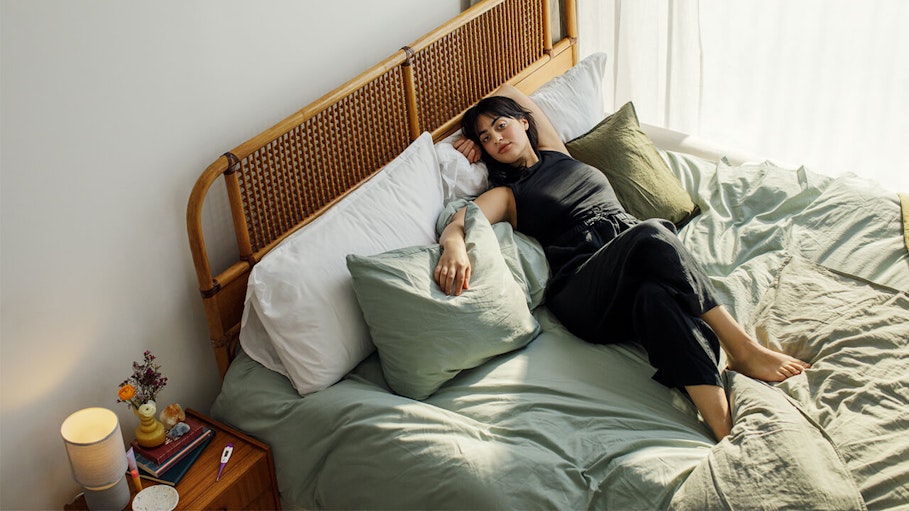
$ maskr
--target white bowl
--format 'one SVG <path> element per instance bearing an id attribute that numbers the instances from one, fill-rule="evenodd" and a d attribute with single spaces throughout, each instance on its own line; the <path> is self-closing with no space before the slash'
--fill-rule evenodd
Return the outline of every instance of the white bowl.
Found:
<path id="1" fill-rule="evenodd" d="M 157 485 L 147 487 L 138 493 L 135 497 L 132 503 L 132 511 L 170 511 L 174 509 L 179 501 L 179 494 L 175 488 L 167 485 Z"/>

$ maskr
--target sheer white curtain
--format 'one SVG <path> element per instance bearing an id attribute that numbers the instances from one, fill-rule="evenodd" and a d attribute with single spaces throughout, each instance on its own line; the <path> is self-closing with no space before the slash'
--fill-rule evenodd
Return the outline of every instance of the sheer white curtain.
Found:
<path id="1" fill-rule="evenodd" d="M 847 171 L 874 178 L 891 189 L 909 191 L 909 159 L 903 146 L 909 147 L 909 38 L 903 28 L 909 24 L 909 2 L 902 0 L 694 0 L 579 0 L 579 27 L 582 55 L 603 50 L 610 55 L 613 107 L 632 100 L 642 121 L 695 135 L 753 153 L 835 175 Z"/>

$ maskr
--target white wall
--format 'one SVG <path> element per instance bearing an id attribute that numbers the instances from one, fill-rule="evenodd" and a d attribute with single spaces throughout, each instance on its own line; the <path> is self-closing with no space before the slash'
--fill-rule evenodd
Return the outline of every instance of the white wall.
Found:
<path id="1" fill-rule="evenodd" d="M 0 230 L 2 309 L 0 328 L 0 412 L 0 509 L 59 509 L 80 491 L 71 478 L 58 428 L 68 414 L 86 406 L 104 406 L 117 411 L 127 441 L 137 423 L 124 404 L 115 404 L 115 390 L 147 348 L 158 356 L 169 382 L 159 401 L 178 402 L 207 413 L 219 385 L 186 238 L 185 205 L 194 179 L 214 158 L 351 78 L 458 13 L 462 1 L 388 0 L 276 0 L 269 2 L 222 0 L 134 2 L 103 1 L 2 0 L 2 83 L 2 131 L 0 135 Z"/>

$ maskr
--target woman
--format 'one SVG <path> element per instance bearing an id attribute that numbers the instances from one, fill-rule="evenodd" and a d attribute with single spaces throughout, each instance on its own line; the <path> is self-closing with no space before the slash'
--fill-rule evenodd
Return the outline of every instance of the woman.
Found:
<path id="1" fill-rule="evenodd" d="M 599 170 L 572 159 L 553 126 L 532 99 L 507 85 L 469 110 L 462 121 L 463 137 L 454 144 L 472 163 L 482 157 L 487 162 L 493 187 L 475 200 L 491 223 L 506 221 L 519 231 L 536 238 L 544 248 L 553 274 L 546 292 L 547 306 L 568 329 L 584 340 L 596 343 L 640 341 L 657 371 L 654 378 L 665 385 L 685 390 L 718 440 L 729 434 L 733 422 L 717 366 L 720 346 L 726 351 L 730 368 L 748 376 L 768 381 L 780 381 L 802 372 L 809 364 L 766 348 L 752 339 L 717 301 L 707 275 L 677 238 L 674 226 L 667 221 L 655 220 L 640 221 L 623 211 L 608 180 Z M 469 287 L 471 269 L 464 240 L 464 210 L 459 211 L 439 238 L 443 252 L 433 277 L 446 293 L 457 295 Z"/>

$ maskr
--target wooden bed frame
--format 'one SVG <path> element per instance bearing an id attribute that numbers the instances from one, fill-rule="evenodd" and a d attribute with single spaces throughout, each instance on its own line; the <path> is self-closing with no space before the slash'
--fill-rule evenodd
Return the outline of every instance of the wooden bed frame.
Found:
<path id="1" fill-rule="evenodd" d="M 564 27 L 553 43 L 550 0 L 485 0 L 289 117 L 218 158 L 199 177 L 191 193 L 187 210 L 187 231 L 215 355 L 222 379 L 236 352 L 248 277 L 254 264 L 290 234 L 313 220 L 389 163 L 425 130 L 437 141 L 454 132 L 465 109 L 506 82 L 528 93 L 577 63 L 576 0 L 562 0 L 561 17 Z M 218 275 L 213 275 L 203 235 L 202 206 L 212 184 L 223 176 L 240 259 Z"/>

